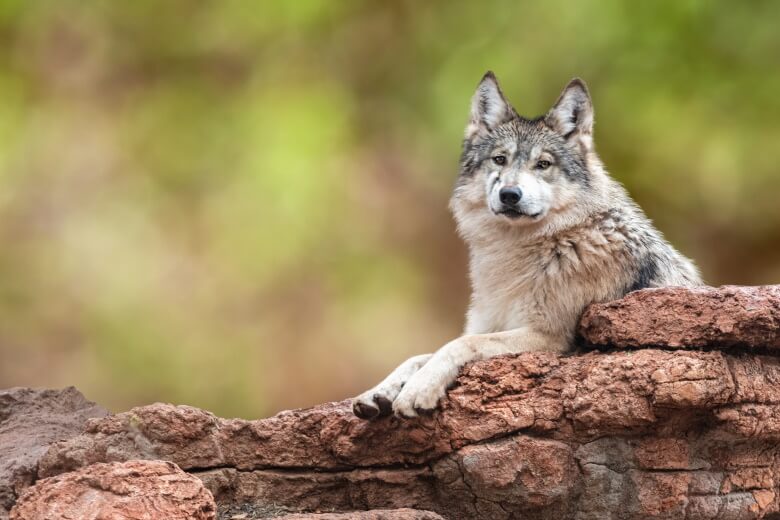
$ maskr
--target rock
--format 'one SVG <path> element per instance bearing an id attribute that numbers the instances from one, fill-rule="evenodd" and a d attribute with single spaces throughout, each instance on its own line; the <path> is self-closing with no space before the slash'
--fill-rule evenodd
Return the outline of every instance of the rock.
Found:
<path id="1" fill-rule="evenodd" d="M 40 464 L 40 475 L 54 475 L 98 462 L 141 458 L 171 460 L 203 480 L 221 506 L 248 504 L 279 507 L 295 511 L 357 511 L 406 508 L 435 512 L 447 518 L 601 519 L 638 518 L 757 518 L 780 511 L 780 359 L 769 356 L 692 351 L 640 350 L 570 355 L 535 353 L 495 358 L 466 366 L 436 414 L 412 420 L 389 418 L 368 422 L 354 417 L 347 401 L 287 412 L 262 420 L 221 419 L 192 407 L 155 404 L 91 422 L 85 434 L 52 445 Z"/>
<path id="2" fill-rule="evenodd" d="M 216 506 L 210 492 L 204 488 L 200 480 L 184 472 L 173 463 L 160 461 L 129 461 L 122 463 L 95 464 L 74 472 L 42 480 L 27 490 L 11 511 L 10 520 L 64 520 L 68 519 L 145 520 L 212 520 L 216 518 Z"/>
<path id="3" fill-rule="evenodd" d="M 92 464 L 140 459 L 172 461 L 201 480 L 223 510 L 222 519 L 289 518 L 413 518 L 561 520 L 606 520 L 675 518 L 736 520 L 780 517 L 780 357 L 773 357 L 780 349 L 780 286 L 673 289 L 639 290 L 618 301 L 590 306 L 581 320 L 580 333 L 586 344 L 611 347 L 611 351 L 572 354 L 532 353 L 495 358 L 465 366 L 436 413 L 409 421 L 390 417 L 368 422 L 353 416 L 349 401 L 284 412 L 264 420 L 223 419 L 193 407 L 156 404 L 90 421 L 84 433 L 53 443 L 39 462 L 38 475 L 67 480 Z M 50 508 L 62 501 L 61 495 L 51 494 Z"/>
<path id="4" fill-rule="evenodd" d="M 647 289 L 630 293 L 622 299 L 590 306 L 581 318 L 579 332 L 589 344 L 616 347 L 643 347 L 664 346 L 678 348 L 725 347 L 759 348 L 769 350 L 780 350 L 780 285 L 751 287 L 727 286 L 716 288 L 669 288 Z"/>
<path id="5" fill-rule="evenodd" d="M 362 512 L 338 513 L 300 513 L 285 515 L 276 518 L 280 520 L 445 520 L 439 515 L 429 511 L 415 510 L 404 508 L 402 509 L 366 511 Z"/>
<path id="6" fill-rule="evenodd" d="M 7 518 L 8 512 L 19 494 L 36 480 L 38 461 L 50 443 L 72 437 L 83 432 L 88 418 L 104 417 L 108 411 L 85 399 L 73 386 L 62 390 L 49 390 L 22 388 L 14 388 L 0 391 L 0 519 Z"/>
<path id="7" fill-rule="evenodd" d="M 330 472 L 325 472 L 308 469 L 289 471 L 270 470 L 240 471 L 233 468 L 222 468 L 195 473 L 213 493 L 215 499 L 220 506 L 237 506 L 251 504 L 265 510 L 276 508 L 288 511 L 352 511 L 407 508 L 427 510 L 435 509 L 437 504 L 436 476 L 430 468 L 415 467 L 411 468 L 369 468 Z"/>

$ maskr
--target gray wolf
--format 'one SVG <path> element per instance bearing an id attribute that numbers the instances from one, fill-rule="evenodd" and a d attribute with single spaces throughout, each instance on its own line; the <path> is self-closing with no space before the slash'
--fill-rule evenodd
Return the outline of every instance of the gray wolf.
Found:
<path id="1" fill-rule="evenodd" d="M 465 363 L 503 354 L 537 351 L 565 352 L 571 348 L 578 319 L 587 304 L 619 298 L 631 291 L 648 287 L 701 285 L 700 275 L 693 263 L 673 248 L 629 196 L 625 189 L 608 175 L 593 146 L 593 106 L 585 82 L 573 78 L 547 115 L 530 119 L 520 116 L 505 98 L 493 73 L 486 73 L 472 98 L 470 119 L 466 129 L 458 178 L 450 203 L 459 234 L 469 247 L 472 293 L 464 334 L 431 354 L 415 356 L 400 365 L 379 384 L 353 400 L 354 414 L 368 419 L 393 413 L 406 418 L 434 409 Z"/>

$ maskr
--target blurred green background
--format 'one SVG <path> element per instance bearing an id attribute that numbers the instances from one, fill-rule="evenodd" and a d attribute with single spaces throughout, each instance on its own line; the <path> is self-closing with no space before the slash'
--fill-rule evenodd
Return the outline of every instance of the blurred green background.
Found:
<path id="1" fill-rule="evenodd" d="M 657 2 L 581 1 L 520 2 L 303 0 L 128 1 L 6 0 L 0 3 L 0 385 L 78 386 L 88 397 L 116 410 L 156 401 L 193 404 L 227 416 L 259 417 L 286 408 L 345 398 L 370 387 L 406 356 L 435 349 L 459 333 L 468 296 L 465 253 L 445 206 L 456 176 L 459 148 L 471 94 L 485 69 L 495 70 L 519 112 L 534 116 L 547 110 L 571 76 L 582 76 L 591 88 L 596 110 L 596 145 L 610 172 L 625 185 L 674 244 L 699 263 L 709 284 L 780 282 L 780 2 L 672 1 Z"/>

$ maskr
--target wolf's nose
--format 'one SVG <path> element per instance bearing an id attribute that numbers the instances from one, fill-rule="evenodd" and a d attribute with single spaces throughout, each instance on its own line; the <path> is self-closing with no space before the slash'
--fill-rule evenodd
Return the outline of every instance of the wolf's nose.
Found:
<path id="1" fill-rule="evenodd" d="M 499 199 L 501 203 L 509 206 L 513 206 L 517 204 L 521 200 L 522 196 L 522 191 L 517 187 L 502 187 L 499 192 Z"/>

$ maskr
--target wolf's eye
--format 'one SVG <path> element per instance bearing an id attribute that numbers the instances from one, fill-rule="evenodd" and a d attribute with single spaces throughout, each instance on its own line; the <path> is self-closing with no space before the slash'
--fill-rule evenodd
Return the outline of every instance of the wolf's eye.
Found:
<path id="1" fill-rule="evenodd" d="M 492 157 L 493 162 L 497 165 L 501 166 L 506 164 L 506 157 L 503 155 L 499 155 Z"/>
<path id="2" fill-rule="evenodd" d="M 535 167 L 536 169 L 545 170 L 551 166 L 551 162 L 546 160 L 541 160 L 536 163 Z"/>

